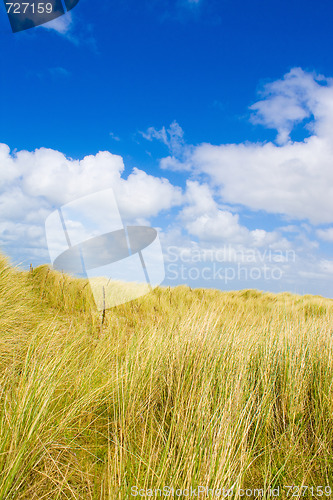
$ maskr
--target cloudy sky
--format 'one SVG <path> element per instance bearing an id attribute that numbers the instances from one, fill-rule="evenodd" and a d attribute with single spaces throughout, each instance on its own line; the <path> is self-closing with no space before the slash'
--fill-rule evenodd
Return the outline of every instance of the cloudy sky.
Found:
<path id="1" fill-rule="evenodd" d="M 184 284 L 225 289 L 257 288 L 264 290 L 319 294 L 333 298 L 333 84 L 332 29 L 333 7 L 330 1 L 282 1 L 277 4 L 267 1 L 195 0 L 141 1 L 127 0 L 101 1 L 82 0 L 71 12 L 46 25 L 12 35 L 3 3 L 0 7 L 1 64 L 0 151 L 0 250 L 22 267 L 50 262 L 45 233 L 45 220 L 54 210 L 81 197 L 109 188 L 114 191 L 122 218 L 126 224 L 150 225 L 158 229 L 164 254 L 166 273 L 165 285 Z"/>

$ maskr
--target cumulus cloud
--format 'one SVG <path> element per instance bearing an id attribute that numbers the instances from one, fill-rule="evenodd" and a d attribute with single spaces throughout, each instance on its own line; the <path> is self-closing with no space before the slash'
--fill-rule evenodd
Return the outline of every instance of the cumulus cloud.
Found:
<path id="1" fill-rule="evenodd" d="M 298 283 L 307 286 L 307 280 L 325 280 L 325 274 L 331 274 L 331 261 L 318 257 L 319 245 L 314 236 L 325 242 L 333 242 L 333 229 L 322 227 L 333 223 L 333 144 L 331 140 L 333 129 L 333 80 L 296 68 L 279 80 L 266 85 L 257 103 L 251 106 L 253 121 L 266 127 L 277 129 L 277 142 L 190 146 L 185 143 L 183 130 L 175 120 L 169 127 L 151 127 L 141 135 L 148 141 L 158 140 L 168 148 L 170 155 L 160 161 L 160 167 L 186 171 L 188 177 L 185 190 L 172 184 L 167 179 L 151 175 L 135 167 L 126 179 L 123 158 L 106 151 L 77 160 L 69 158 L 59 151 L 43 148 L 33 152 L 23 151 L 11 153 L 7 145 L 0 145 L 0 242 L 15 249 L 24 243 L 29 249 L 29 255 L 42 255 L 46 248 L 43 228 L 45 219 L 52 210 L 80 197 L 111 187 L 115 192 L 119 208 L 126 221 L 136 224 L 149 224 L 151 218 L 164 213 L 169 219 L 163 221 L 162 240 L 167 245 L 173 244 L 184 249 L 222 247 L 231 244 L 236 251 L 250 249 L 265 254 L 265 249 L 297 251 L 297 261 L 284 262 L 285 284 L 290 289 Z M 274 225 L 267 230 L 260 227 L 249 229 L 245 224 L 243 215 L 251 215 L 252 226 L 258 211 L 274 214 Z M 290 139 L 293 127 L 305 120 L 311 136 L 297 142 Z"/>
<path id="2" fill-rule="evenodd" d="M 0 180 L 4 192 L 1 197 L 0 201 L 8 203 L 18 200 L 17 205 L 23 208 L 22 213 L 27 214 L 22 200 L 27 197 L 31 200 L 43 200 L 51 206 L 60 206 L 74 199 L 112 186 L 117 193 L 120 203 L 124 205 L 124 210 L 133 215 L 142 216 L 150 216 L 158 214 L 160 210 L 166 209 L 180 202 L 180 189 L 171 185 L 168 180 L 151 176 L 135 168 L 126 181 L 122 177 L 124 165 L 122 158 L 109 152 L 100 152 L 94 156 L 88 156 L 80 160 L 74 160 L 66 157 L 63 153 L 50 149 L 41 148 L 33 152 L 21 151 L 11 156 L 8 147 L 2 145 L 0 149 L 0 157 L 1 173 Z M 7 213 L 13 213 L 12 209 Z"/>
<path id="3" fill-rule="evenodd" d="M 290 248 L 289 242 L 276 231 L 268 232 L 262 229 L 250 230 L 240 223 L 238 214 L 222 208 L 218 204 L 215 200 L 209 186 L 195 181 L 188 181 L 184 201 L 185 205 L 180 214 L 180 218 L 184 227 L 190 235 L 197 237 L 200 241 L 212 243 L 217 243 L 240 244 L 256 248 L 261 247 L 272 247 L 277 246 L 281 249 Z"/>
<path id="4" fill-rule="evenodd" d="M 226 145 L 219 146 L 203 145 L 197 148 L 192 157 L 193 165 L 198 172 L 208 174 L 213 184 L 219 187 L 221 195 L 226 203 L 241 204 L 253 210 L 264 210 L 269 213 L 285 215 L 292 219 L 308 219 L 312 224 L 329 223 L 333 221 L 333 171 L 332 167 L 333 151 L 330 141 L 314 136 L 302 143 L 292 143 L 280 148 L 271 143 L 266 144 Z"/>
<path id="5" fill-rule="evenodd" d="M 195 175 L 206 174 L 212 186 L 217 189 L 224 202 L 243 206 L 255 211 L 263 210 L 269 213 L 282 215 L 295 220 L 307 220 L 315 225 L 333 222 L 333 144 L 331 139 L 333 131 L 333 84 L 332 80 L 296 68 L 279 80 L 266 86 L 262 100 L 251 106 L 253 113 L 253 120 L 268 127 L 276 128 L 278 132 L 277 144 L 271 142 L 259 143 L 223 144 L 219 146 L 204 144 L 194 147 L 185 147 L 182 157 L 173 155 L 166 158 L 161 162 L 161 167 L 179 170 L 192 170 Z M 312 135 L 299 142 L 294 142 L 289 139 L 290 129 L 305 118 L 310 118 Z"/>
<path id="6" fill-rule="evenodd" d="M 42 148 L 33 152 L 21 151 L 11 154 L 8 146 L 1 144 L 0 149 L 0 179 L 1 241 L 3 245 L 16 242 L 16 247 L 23 244 L 30 248 L 37 246 L 45 246 L 44 229 L 44 221 L 51 211 L 73 200 L 111 187 L 114 191 L 123 217 L 133 222 L 146 220 L 157 215 L 161 212 L 181 203 L 182 197 L 181 189 L 172 185 L 168 180 L 152 176 L 138 169 L 134 169 L 127 179 L 123 179 L 124 165 L 122 158 L 109 152 L 100 152 L 94 156 L 88 156 L 80 160 L 74 160 L 55 150 Z"/>
<path id="7" fill-rule="evenodd" d="M 277 140 L 278 144 L 284 144 L 290 140 L 289 135 L 295 125 L 310 117 L 315 111 L 318 104 L 321 87 L 318 83 L 324 81 L 323 77 L 315 74 L 306 73 L 300 68 L 294 68 L 281 79 L 267 84 L 259 94 L 264 98 L 249 107 L 253 112 L 251 119 L 254 124 L 261 124 L 267 127 L 278 131 Z"/>
<path id="8" fill-rule="evenodd" d="M 122 212 L 128 217 L 132 219 L 136 217 L 150 217 L 157 216 L 160 211 L 169 209 L 182 203 L 182 193 L 179 187 L 172 186 L 167 179 L 159 178 L 149 175 L 141 170 L 134 168 L 133 172 L 126 181 L 122 179 L 117 190 L 117 195 Z"/>

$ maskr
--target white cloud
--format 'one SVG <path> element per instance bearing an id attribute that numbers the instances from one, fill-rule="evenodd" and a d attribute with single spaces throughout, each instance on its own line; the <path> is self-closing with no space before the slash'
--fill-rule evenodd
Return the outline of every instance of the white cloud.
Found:
<path id="1" fill-rule="evenodd" d="M 261 124 L 278 131 L 277 142 L 284 145 L 289 140 L 289 136 L 295 124 L 302 122 L 305 118 L 309 118 L 315 110 L 319 96 L 318 95 L 321 88 L 317 82 L 323 81 L 323 77 L 314 74 L 306 73 L 300 68 L 294 68 L 281 79 L 265 85 L 264 89 L 261 93 L 263 99 L 249 107 L 254 112 L 251 119 L 253 123 Z"/>
<path id="2" fill-rule="evenodd" d="M 160 129 L 150 127 L 143 135 L 148 141 L 159 140 L 169 149 L 170 155 L 160 162 L 161 167 L 190 172 L 185 192 L 165 179 L 150 175 L 136 168 L 125 180 L 123 158 L 108 152 L 101 152 L 94 156 L 87 156 L 81 161 L 68 158 L 61 152 L 43 148 L 33 152 L 21 151 L 11 154 L 8 147 L 0 144 L 0 208 L 3 215 L 0 221 L 1 242 L 15 250 L 20 245 L 30 249 L 28 255 L 35 255 L 40 248 L 41 256 L 46 248 L 43 230 L 44 221 L 51 210 L 77 198 L 111 187 L 115 192 L 120 210 L 127 220 L 134 223 L 149 224 L 149 219 L 178 206 L 178 215 L 173 211 L 165 214 L 170 226 L 162 228 L 162 240 L 166 244 L 173 244 L 186 250 L 194 246 L 205 249 L 230 245 L 237 251 L 254 250 L 265 254 L 265 249 L 297 251 L 297 260 L 284 263 L 285 280 L 281 285 L 309 290 L 307 279 L 324 280 L 325 273 L 331 273 L 331 261 L 318 258 L 319 244 L 313 240 L 313 225 L 333 223 L 333 144 L 331 140 L 333 129 L 333 82 L 295 68 L 281 80 L 267 85 L 260 102 L 252 106 L 253 120 L 267 127 L 277 128 L 278 134 L 277 143 L 248 143 L 238 144 L 187 146 L 184 140 L 184 132 L 177 122 Z M 264 211 L 292 219 L 268 230 L 262 228 L 248 229 L 240 215 L 242 206 L 255 211 Z M 291 142 L 290 136 L 293 126 L 305 118 L 311 119 L 312 136 L 299 142 Z M 316 236 L 324 241 L 333 241 L 333 228 L 317 229 Z"/>
<path id="3" fill-rule="evenodd" d="M 260 229 L 250 231 L 243 225 L 239 221 L 239 215 L 225 209 L 221 209 L 214 199 L 209 186 L 200 184 L 196 181 L 187 181 L 187 189 L 184 198 L 185 206 L 180 213 L 180 218 L 184 226 L 189 234 L 196 237 L 203 242 L 217 243 L 240 244 L 250 246 L 255 248 L 260 247 L 272 247 L 277 246 L 282 249 L 289 248 L 290 246 L 287 240 L 280 235 L 277 231 L 270 232 Z"/>
<path id="4" fill-rule="evenodd" d="M 141 135 L 146 139 L 150 141 L 155 139 L 160 141 L 167 146 L 171 154 L 174 156 L 182 155 L 184 148 L 185 143 L 184 138 L 184 134 L 183 130 L 177 122 L 173 121 L 167 130 L 163 125 L 162 129 L 158 130 L 153 127 L 149 127 L 146 132 L 141 132 Z"/>
<path id="5" fill-rule="evenodd" d="M 193 165 L 190 157 L 187 162 L 186 159 L 185 154 L 183 159 L 180 159 L 176 158 L 173 156 L 169 156 L 161 159 L 160 162 L 160 168 L 163 170 L 169 170 L 177 172 L 186 171 L 191 171 Z"/>
<path id="6" fill-rule="evenodd" d="M 322 240 L 328 242 L 333 242 L 333 228 L 330 228 L 326 229 L 318 229 L 316 232 L 317 236 Z"/>
<path id="7" fill-rule="evenodd" d="M 47 199 L 49 203 L 61 205 L 75 198 L 97 191 L 118 181 L 124 169 L 122 157 L 106 152 L 101 152 L 94 156 L 88 156 L 80 161 L 70 159 L 58 151 L 42 148 L 34 152 L 22 151 L 18 152 L 12 161 L 20 173 L 21 178 L 17 179 L 23 192 L 32 198 L 38 196 Z"/>
<path id="8" fill-rule="evenodd" d="M 143 171 L 136 168 L 126 181 L 122 179 L 117 189 L 117 196 L 120 208 L 122 212 L 127 217 L 132 219 L 138 217 L 150 217 L 158 215 L 160 211 L 169 209 L 182 203 L 182 194 L 181 189 L 170 184 L 167 179 L 159 178 L 149 175 Z"/>
<path id="9" fill-rule="evenodd" d="M 169 156 L 161 161 L 161 167 L 176 170 L 192 170 L 194 175 L 206 174 L 213 188 L 218 190 L 224 203 L 242 205 L 255 211 L 263 210 L 269 213 L 284 215 L 291 219 L 308 220 L 314 225 L 333 222 L 333 144 L 331 139 L 333 132 L 333 83 L 331 79 L 326 79 L 295 68 L 281 80 L 270 84 L 266 88 L 263 100 L 251 107 L 256 112 L 254 119 L 269 127 L 277 128 L 280 146 L 273 143 L 251 143 L 214 145 L 205 144 L 195 147 L 184 147 L 183 154 Z M 312 116 L 312 135 L 300 142 L 293 142 L 288 139 L 291 128 L 302 119 Z"/>
<path id="10" fill-rule="evenodd" d="M 80 24 L 80 30 L 75 30 L 76 25 L 72 12 L 74 11 L 68 11 L 64 14 L 53 20 L 41 25 L 40 27 L 49 31 L 54 32 L 64 37 L 69 41 L 76 45 L 83 44 L 89 47 L 93 52 L 98 53 L 97 43 L 94 34 L 94 29 L 93 25 L 88 23 Z"/>
<path id="11" fill-rule="evenodd" d="M 68 158 L 59 151 L 43 148 L 33 152 L 21 151 L 11 154 L 9 148 L 2 144 L 0 148 L 0 181 L 1 239 L 3 246 L 6 242 L 17 247 L 35 248 L 37 235 L 33 228 L 38 228 L 38 234 L 43 231 L 45 219 L 52 210 L 80 197 L 111 187 L 115 193 L 123 216 L 134 221 L 143 221 L 157 215 L 162 211 L 181 203 L 182 196 L 181 189 L 172 185 L 168 180 L 151 176 L 136 168 L 125 181 L 122 177 L 124 166 L 122 158 L 109 152 L 100 152 L 94 156 L 87 156 L 80 161 Z M 39 238 L 37 244 L 43 246 Z"/>
<path id="12" fill-rule="evenodd" d="M 182 128 L 177 121 L 173 121 L 170 125 L 168 129 L 164 126 L 159 130 L 154 127 L 149 127 L 146 132 L 140 132 L 145 139 L 149 141 L 157 140 L 164 144 L 168 149 L 170 153 L 170 156 L 165 157 L 160 160 L 160 167 L 164 170 L 182 171 L 186 170 L 190 171 L 192 169 L 191 156 L 192 147 L 185 143 L 184 132 Z"/>
<path id="13" fill-rule="evenodd" d="M 72 13 L 70 12 L 65 13 L 65 14 L 42 25 L 40 26 L 48 30 L 52 30 L 62 35 L 68 35 L 71 30 L 73 23 Z"/>
<path id="14" fill-rule="evenodd" d="M 233 204 L 241 204 L 253 210 L 264 210 L 269 213 L 282 214 L 294 219 L 307 219 L 314 224 L 333 222 L 333 171 L 332 167 L 333 153 L 332 146 L 328 140 L 314 136 L 302 143 L 292 143 L 280 148 L 271 143 L 265 144 L 230 145 L 220 146 L 203 145 L 195 149 L 192 158 L 192 162 L 197 172 L 208 174 L 213 184 L 219 187 L 222 198 L 225 202 Z"/>

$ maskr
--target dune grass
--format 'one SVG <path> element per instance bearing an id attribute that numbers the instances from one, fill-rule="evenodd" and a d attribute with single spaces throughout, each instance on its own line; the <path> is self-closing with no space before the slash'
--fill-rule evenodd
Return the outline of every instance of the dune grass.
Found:
<path id="1" fill-rule="evenodd" d="M 103 325 L 86 282 L 56 273 L 43 266 L 27 273 L 12 268 L 0 257 L 0 499 L 30 500 L 37 499 L 130 499 L 133 486 L 146 490 L 168 486 L 176 488 L 233 488 L 232 499 L 242 498 L 240 488 L 267 488 L 288 485 L 333 486 L 333 339 L 333 301 L 319 297 L 295 296 L 287 293 L 276 295 L 249 290 L 228 293 L 185 287 L 159 288 L 145 297 L 107 311 Z"/>

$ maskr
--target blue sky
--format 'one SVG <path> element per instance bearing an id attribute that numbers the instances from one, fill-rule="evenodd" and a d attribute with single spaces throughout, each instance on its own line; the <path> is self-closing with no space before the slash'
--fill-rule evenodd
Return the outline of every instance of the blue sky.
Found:
<path id="1" fill-rule="evenodd" d="M 94 190 L 113 186 L 127 221 L 158 226 L 166 261 L 166 284 L 183 283 L 225 289 L 247 288 L 320 294 L 333 297 L 333 238 L 332 153 L 330 144 L 333 127 L 332 83 L 333 7 L 330 1 L 281 2 L 259 1 L 172 0 L 95 2 L 81 0 L 75 9 L 47 25 L 12 35 L 4 7 L 0 5 L 1 67 L 0 74 L 1 96 L 0 141 L 3 145 L 0 155 L 0 240 L 2 251 L 24 266 L 49 261 L 43 223 L 48 214 L 60 205 Z M 202 273 L 203 267 L 213 267 L 205 252 L 212 249 L 226 254 L 221 273 Z M 263 271 L 264 262 L 280 278 Z M 251 253 L 256 254 L 256 262 L 248 262 Z M 239 262 L 247 268 L 239 271 Z"/>

